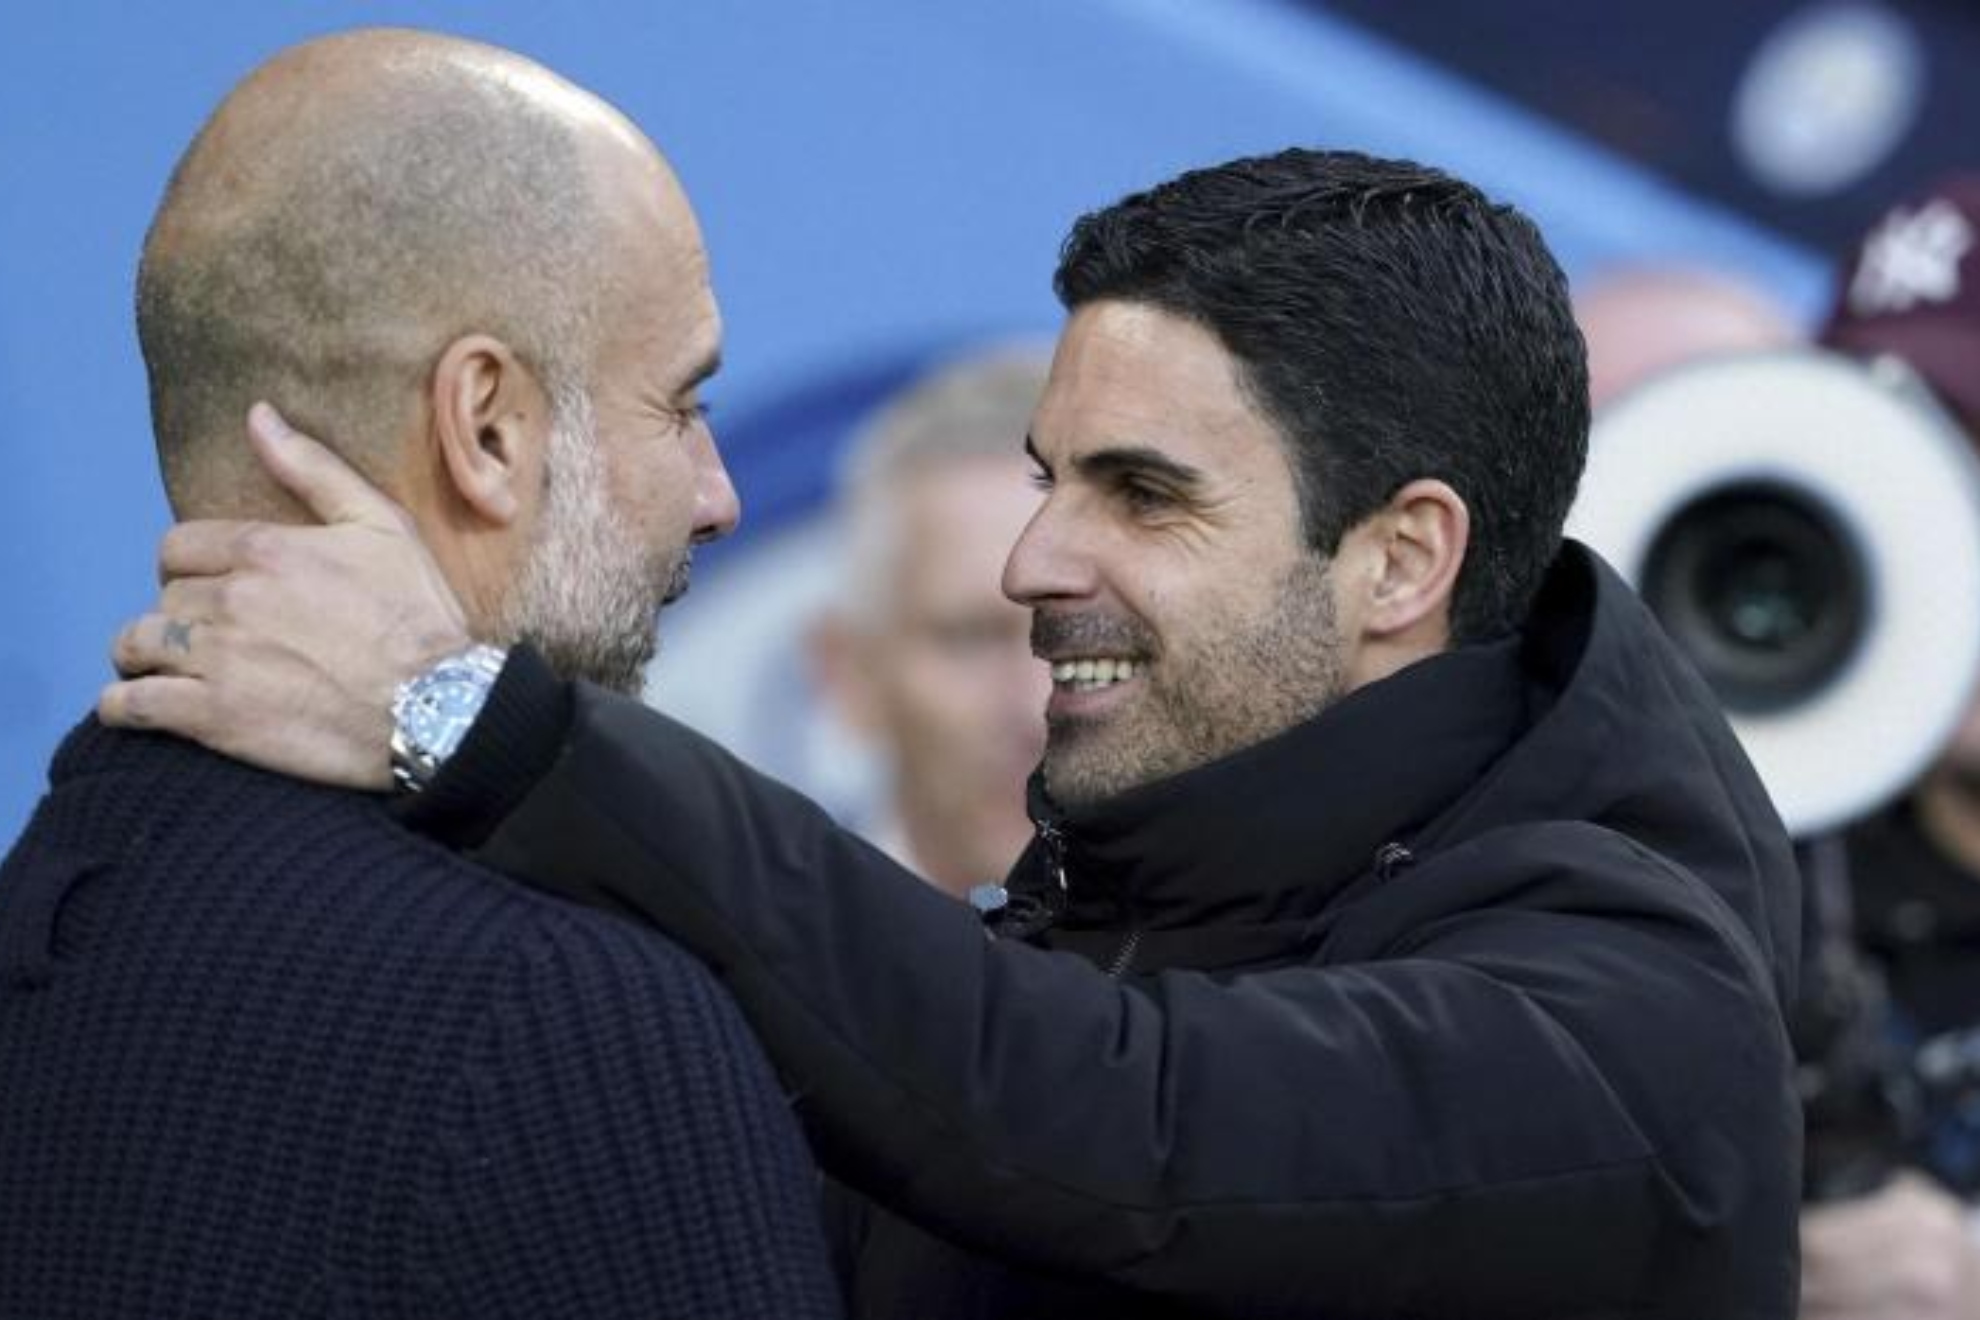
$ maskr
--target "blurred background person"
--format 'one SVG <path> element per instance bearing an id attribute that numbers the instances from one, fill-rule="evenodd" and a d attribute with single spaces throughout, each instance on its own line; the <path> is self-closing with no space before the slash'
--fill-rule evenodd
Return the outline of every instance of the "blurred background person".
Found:
<path id="1" fill-rule="evenodd" d="M 1575 291 L 1574 310 L 1587 342 L 1591 404 L 1598 409 L 1645 379 L 1682 364 L 1712 355 L 1783 347 L 1799 343 L 1805 334 L 1791 307 L 1767 287 L 1743 275 L 1674 260 L 1667 263 L 1635 263 L 1604 268 Z"/>
<path id="2" fill-rule="evenodd" d="M 1842 840 L 1848 888 L 1840 910 L 1862 963 L 1854 1010 L 1869 1017 L 1862 1031 L 1843 1035 L 1837 1055 L 1814 1062 L 1852 1087 L 1859 1102 L 1810 1115 L 1811 1177 L 1821 1179 L 1826 1161 L 1812 1158 L 1824 1142 L 1853 1153 L 1859 1168 L 1842 1170 L 1844 1197 L 1810 1207 L 1803 1219 L 1803 1315 L 1811 1320 L 1975 1320 L 1980 1317 L 1980 920 L 1980 701 L 1935 764 L 1897 801 L 1848 829 Z M 1954 177 L 1886 212 L 1862 239 L 1841 274 L 1835 305 L 1818 338 L 1823 345 L 1863 358 L 1896 360 L 1915 375 L 1978 447 L 1980 435 L 1980 173 Z"/>
<path id="3" fill-rule="evenodd" d="M 838 718 L 876 753 L 882 770 L 874 818 L 853 822 L 914 871 L 954 896 L 1001 879 L 1033 833 L 1025 807 L 1025 781 L 1043 753 L 1047 668 L 1030 653 L 1028 612 L 1002 595 L 1004 560 L 1039 500 L 1022 446 L 1050 359 L 1045 349 L 1009 347 L 976 353 L 939 367 L 885 404 L 856 438 L 843 461 L 835 512 L 842 544 L 838 587 L 807 638 L 815 676 Z"/>

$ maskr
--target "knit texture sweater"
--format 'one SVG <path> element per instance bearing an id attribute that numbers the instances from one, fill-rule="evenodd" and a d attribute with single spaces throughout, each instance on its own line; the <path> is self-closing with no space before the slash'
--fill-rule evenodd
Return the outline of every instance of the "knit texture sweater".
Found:
<path id="1" fill-rule="evenodd" d="M 781 1091 L 734 1007 L 703 968 L 661 937 L 526 891 L 404 831 L 373 797 L 301 786 L 164 737 L 110 732 L 89 721 L 57 753 L 48 794 L 0 871 L 0 1316 L 7 1320 L 170 1320 L 174 1317 L 822 1317 L 838 1312 L 818 1223 L 815 1176 Z"/>

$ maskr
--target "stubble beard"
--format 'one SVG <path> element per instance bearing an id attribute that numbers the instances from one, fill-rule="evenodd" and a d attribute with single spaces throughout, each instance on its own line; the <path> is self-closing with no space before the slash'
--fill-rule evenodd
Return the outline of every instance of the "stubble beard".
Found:
<path id="1" fill-rule="evenodd" d="M 1269 738 L 1317 715 L 1342 694 L 1344 659 L 1326 559 L 1303 555 L 1279 584 L 1270 613 L 1253 623 L 1232 619 L 1203 646 L 1186 655 L 1156 654 L 1146 626 L 1129 618 L 1034 616 L 1034 645 L 1072 645 L 1098 653 L 1150 656 L 1143 688 L 1126 708 L 1103 717 L 1065 717 L 1049 720 L 1044 769 L 1047 790 L 1062 807 L 1086 806 L 1217 760 Z"/>
<path id="2" fill-rule="evenodd" d="M 546 474 L 545 503 L 538 534 L 502 616 L 501 635 L 508 640 L 528 640 L 558 674 L 636 697 L 643 689 L 646 670 L 657 654 L 659 608 L 687 591 L 690 547 L 667 553 L 643 548 L 615 514 L 588 396 L 581 390 L 557 391 Z"/>

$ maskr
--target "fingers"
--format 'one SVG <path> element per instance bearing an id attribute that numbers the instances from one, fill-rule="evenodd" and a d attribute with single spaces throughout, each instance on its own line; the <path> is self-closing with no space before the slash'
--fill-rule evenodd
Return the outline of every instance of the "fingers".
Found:
<path id="1" fill-rule="evenodd" d="M 289 426 L 279 412 L 266 402 L 258 402 L 249 409 L 248 430 L 252 446 L 270 474 L 324 523 L 355 523 L 396 531 L 407 525 L 403 510 L 327 447 Z"/>
<path id="2" fill-rule="evenodd" d="M 165 584 L 156 608 L 125 625 L 112 642 L 112 661 L 118 673 L 126 677 L 159 673 L 193 677 L 206 675 L 210 667 L 203 657 L 215 649 L 215 639 L 238 618 L 235 609 L 246 602 L 250 619 L 257 616 L 251 602 L 260 596 L 253 578 L 211 577 L 174 577 Z"/>
<path id="3" fill-rule="evenodd" d="M 97 715 L 103 723 L 110 726 L 137 729 L 168 729 L 196 738 L 206 726 L 210 693 L 206 685 L 196 679 L 172 676 L 154 675 L 116 681 L 104 688 L 97 703 Z"/>
<path id="4" fill-rule="evenodd" d="M 158 557 L 158 577 L 161 585 L 179 577 L 218 576 L 245 566 L 257 549 L 256 537 L 273 529 L 264 524 L 219 520 L 200 520 L 174 524 L 161 538 Z"/>
<path id="5" fill-rule="evenodd" d="M 270 404 L 256 403 L 250 410 L 247 423 L 252 445 L 272 476 L 324 523 L 354 525 L 402 536 L 417 535 L 409 515 L 329 449 L 292 428 Z M 159 544 L 158 575 L 162 584 L 184 577 L 218 577 L 250 568 L 277 571 L 283 557 L 313 543 L 306 532 L 273 524 L 247 521 L 199 520 L 177 524 L 168 530 Z"/>
<path id="6" fill-rule="evenodd" d="M 127 624 L 113 641 L 112 660 L 117 673 L 126 678 L 157 674 L 193 677 L 200 673 L 194 650 L 196 634 L 213 626 L 197 617 L 160 611 L 146 614 Z"/>
<path id="7" fill-rule="evenodd" d="M 224 622 L 229 618 L 229 604 L 250 588 L 242 579 L 230 577 L 177 577 L 166 583 L 161 592 L 155 612 L 188 627 L 193 623 Z"/>

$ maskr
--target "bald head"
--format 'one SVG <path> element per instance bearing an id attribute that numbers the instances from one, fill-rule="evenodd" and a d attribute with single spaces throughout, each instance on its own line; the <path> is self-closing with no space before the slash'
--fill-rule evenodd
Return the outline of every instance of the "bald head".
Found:
<path id="1" fill-rule="evenodd" d="M 244 411 L 255 398 L 274 399 L 299 426 L 332 440 L 366 473 L 390 488 L 399 444 L 418 422 L 425 379 L 442 348 L 466 333 L 489 334 L 507 344 L 553 399 L 583 387 L 609 261 L 610 180 L 625 176 L 627 158 L 662 176 L 666 167 L 638 131 L 602 101 L 520 56 L 471 42 L 423 33 L 376 30 L 339 35 L 289 49 L 254 71 L 217 109 L 177 166 L 147 240 L 138 282 L 138 317 L 166 491 L 180 516 L 267 515 L 280 507 L 241 442 Z"/>

